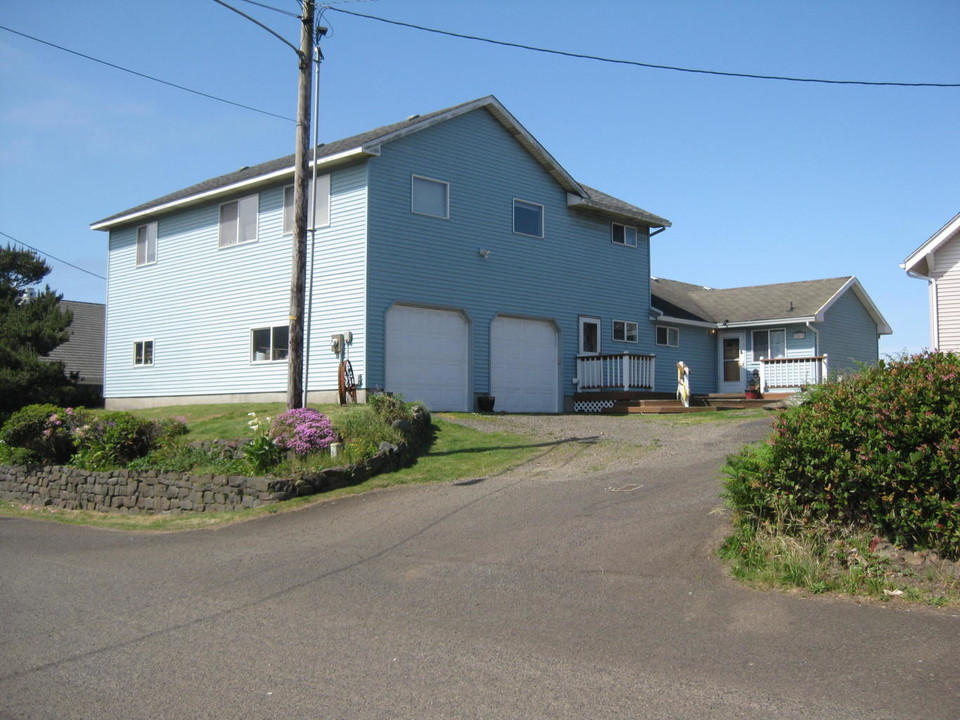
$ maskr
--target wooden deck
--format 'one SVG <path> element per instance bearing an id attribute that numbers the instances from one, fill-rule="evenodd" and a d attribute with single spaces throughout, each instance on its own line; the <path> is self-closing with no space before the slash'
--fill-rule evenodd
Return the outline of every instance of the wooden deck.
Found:
<path id="1" fill-rule="evenodd" d="M 674 414 L 755 408 L 759 408 L 777 400 L 789 397 L 792 393 L 767 393 L 760 399 L 748 399 L 742 394 L 725 394 L 693 395 L 690 400 L 690 407 L 685 407 L 671 394 L 647 392 L 613 392 L 609 393 L 581 393 L 575 399 L 600 400 L 611 400 L 613 405 L 602 410 L 602 414 Z"/>

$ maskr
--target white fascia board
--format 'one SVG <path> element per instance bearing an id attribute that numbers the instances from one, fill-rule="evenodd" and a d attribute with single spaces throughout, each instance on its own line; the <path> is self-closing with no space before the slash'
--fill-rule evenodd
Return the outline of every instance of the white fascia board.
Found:
<path id="1" fill-rule="evenodd" d="M 717 329 L 738 329 L 752 327 L 770 327 L 779 326 L 781 327 L 785 325 L 816 322 L 816 316 L 808 316 L 804 317 L 796 317 L 734 322 L 724 323 L 716 323 Z"/>
<path id="2" fill-rule="evenodd" d="M 925 273 L 917 271 L 917 267 L 927 255 L 931 254 L 939 247 L 960 231 L 960 212 L 950 220 L 950 221 L 934 234 L 918 248 L 899 266 L 908 273 L 912 273 L 924 277 L 928 277 Z"/>
<path id="3" fill-rule="evenodd" d="M 243 189 L 256 187 L 294 174 L 294 167 L 290 166 L 267 174 L 258 176 L 200 193 L 188 196 L 103 222 L 99 222 L 91 225 L 90 230 L 108 230 L 119 225 L 125 224 L 182 207 L 234 193 Z M 355 157 L 376 155 L 380 153 L 377 147 L 370 149 L 359 147 L 318 159 L 316 166 L 320 169 Z M 314 163 L 309 163 L 312 168 Z"/>
<path id="4" fill-rule="evenodd" d="M 720 327 L 720 324 L 707 321 L 700 321 L 674 317 L 667 315 L 660 310 L 660 316 L 651 320 L 658 323 L 663 323 L 711 329 L 716 329 Z"/>

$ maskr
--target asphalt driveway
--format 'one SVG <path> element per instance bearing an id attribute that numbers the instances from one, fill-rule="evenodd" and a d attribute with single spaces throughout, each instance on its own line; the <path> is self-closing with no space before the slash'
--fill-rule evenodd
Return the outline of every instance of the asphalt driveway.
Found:
<path id="1" fill-rule="evenodd" d="M 717 513 L 718 468 L 725 454 L 766 431 L 762 420 L 683 427 L 644 424 L 637 417 L 603 430 L 561 418 L 537 431 L 557 440 L 553 450 L 521 469 L 467 483 L 405 488 L 344 499 L 221 529 L 156 535 L 102 531 L 0 517 L 0 718 L 893 718 L 960 718 L 960 621 L 956 613 L 755 591 L 731 581 L 712 555 L 727 522 Z"/>

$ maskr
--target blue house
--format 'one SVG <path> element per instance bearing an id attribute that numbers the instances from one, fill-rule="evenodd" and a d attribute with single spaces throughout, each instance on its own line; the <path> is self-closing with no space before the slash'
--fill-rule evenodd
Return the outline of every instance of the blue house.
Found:
<path id="1" fill-rule="evenodd" d="M 309 252 L 306 385 L 309 403 L 337 401 L 339 368 L 348 360 L 364 391 L 385 390 L 423 401 L 433 410 L 473 410 L 478 397 L 494 396 L 497 411 L 546 412 L 595 409 L 598 393 L 613 390 L 633 392 L 672 391 L 676 358 L 695 366 L 695 390 L 716 392 L 723 362 L 716 354 L 728 339 L 715 318 L 681 302 L 666 309 L 651 301 L 650 238 L 670 226 L 670 221 L 577 182 L 494 97 L 486 97 L 320 146 L 315 161 L 315 226 Z M 125 408 L 187 403 L 284 401 L 286 392 L 294 159 L 290 156 L 209 180 L 95 222 L 93 228 L 110 232 L 104 395 L 108 407 Z M 771 328 L 767 346 L 799 342 L 798 332 L 825 337 L 798 315 L 795 323 Z M 757 331 L 743 330 L 739 353 L 761 341 Z"/>

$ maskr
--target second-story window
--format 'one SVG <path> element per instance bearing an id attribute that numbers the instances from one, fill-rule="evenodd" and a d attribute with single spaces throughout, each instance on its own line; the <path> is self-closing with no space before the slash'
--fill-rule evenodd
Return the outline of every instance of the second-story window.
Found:
<path id="1" fill-rule="evenodd" d="M 308 186 L 308 196 L 307 225 L 308 229 L 312 218 L 314 219 L 316 228 L 330 226 L 330 193 L 331 181 L 330 174 L 317 175 L 314 194 L 312 178 Z M 294 229 L 294 203 L 295 189 L 293 185 L 284 187 L 283 226 L 283 235 L 293 234 Z"/>
<path id="2" fill-rule="evenodd" d="M 413 175 L 411 179 L 411 209 L 413 213 L 431 216 L 445 219 L 449 219 L 449 183 L 420 176 Z"/>
<path id="3" fill-rule="evenodd" d="M 147 265 L 156 263 L 157 259 L 157 249 L 158 223 L 156 221 L 137 227 L 136 262 L 137 266 Z"/>
<path id="4" fill-rule="evenodd" d="M 612 334 L 613 340 L 617 341 L 634 343 L 638 342 L 638 323 L 630 321 L 623 321 L 613 320 Z"/>
<path id="5" fill-rule="evenodd" d="M 612 222 L 611 227 L 612 243 L 633 247 L 637 247 L 637 228 L 634 226 L 630 226 Z"/>
<path id="6" fill-rule="evenodd" d="M 220 206 L 219 228 L 219 247 L 223 248 L 245 243 L 257 241 L 258 229 L 259 195 L 254 194 L 231 202 L 225 203 Z"/>
<path id="7" fill-rule="evenodd" d="M 544 205 L 517 199 L 513 200 L 513 229 L 514 233 L 540 238 L 544 237 Z"/>

